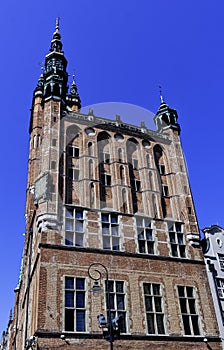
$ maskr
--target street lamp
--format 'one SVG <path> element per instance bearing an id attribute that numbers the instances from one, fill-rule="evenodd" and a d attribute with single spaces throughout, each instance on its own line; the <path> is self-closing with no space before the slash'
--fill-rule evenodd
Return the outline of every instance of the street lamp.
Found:
<path id="1" fill-rule="evenodd" d="M 109 334 L 110 350 L 113 350 L 113 326 L 111 316 L 111 309 L 109 293 L 108 269 L 102 264 L 100 263 L 93 263 L 89 266 L 88 270 L 88 274 L 89 276 L 94 282 L 92 289 L 93 295 L 96 296 L 102 293 L 103 289 L 100 287 L 99 282 L 102 278 L 102 271 L 98 270 L 100 269 L 98 268 L 103 269 L 106 277 L 106 293 L 107 315 L 107 321 L 105 318 L 103 314 L 99 314 L 97 318 L 98 320 L 99 325 L 103 328 L 107 327 L 108 329 Z"/>

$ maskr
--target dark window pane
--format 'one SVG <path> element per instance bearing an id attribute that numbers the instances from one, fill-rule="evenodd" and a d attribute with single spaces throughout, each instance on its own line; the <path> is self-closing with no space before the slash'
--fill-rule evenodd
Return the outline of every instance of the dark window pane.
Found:
<path id="1" fill-rule="evenodd" d="M 85 306 L 85 296 L 84 292 L 76 292 L 76 307 L 79 308 L 84 308 Z"/>
<path id="2" fill-rule="evenodd" d="M 161 297 L 155 297 L 154 299 L 155 307 L 155 311 L 158 312 L 162 312 L 161 299 Z"/>
<path id="3" fill-rule="evenodd" d="M 193 299 L 189 299 L 188 301 L 189 305 L 189 309 L 191 314 L 196 314 L 195 304 L 195 300 Z"/>
<path id="4" fill-rule="evenodd" d="M 74 331 L 74 310 L 70 309 L 65 309 L 65 331 Z"/>
<path id="5" fill-rule="evenodd" d="M 142 229 L 138 229 L 138 238 L 139 240 L 143 240 L 144 238 L 144 230 Z"/>
<path id="6" fill-rule="evenodd" d="M 148 333 L 151 334 L 155 334 L 154 320 L 154 316 L 153 314 L 149 314 L 148 312 L 147 317 Z"/>
<path id="7" fill-rule="evenodd" d="M 70 277 L 66 277 L 65 280 L 65 289 L 74 289 L 74 278 Z"/>
<path id="8" fill-rule="evenodd" d="M 125 312 L 121 313 L 123 312 L 118 312 L 118 316 L 122 316 L 120 319 L 120 325 L 121 333 L 126 333 L 126 316 Z"/>
<path id="9" fill-rule="evenodd" d="M 178 240 L 178 244 L 183 244 L 183 234 L 179 233 L 177 236 Z"/>
<path id="10" fill-rule="evenodd" d="M 157 314 L 156 316 L 157 324 L 158 334 L 165 334 L 164 323 L 163 319 L 163 315 L 161 314 Z"/>
<path id="11" fill-rule="evenodd" d="M 118 222 L 117 215 L 113 215 L 112 213 L 111 218 L 111 223 L 117 223 Z"/>
<path id="12" fill-rule="evenodd" d="M 148 252 L 150 254 L 154 254 L 154 242 L 147 241 L 149 242 L 147 242 Z"/>
<path id="13" fill-rule="evenodd" d="M 146 253 L 145 246 L 145 241 L 144 240 L 142 241 L 138 241 L 139 248 L 139 252 L 142 253 Z"/>
<path id="14" fill-rule="evenodd" d="M 184 294 L 184 286 L 178 286 L 178 292 L 180 297 L 186 296 Z"/>
<path id="15" fill-rule="evenodd" d="M 182 315 L 183 322 L 184 326 L 185 335 L 191 335 L 190 325 L 189 322 L 189 316 L 185 315 Z"/>
<path id="16" fill-rule="evenodd" d="M 147 283 L 148 284 L 144 284 L 144 294 L 151 294 L 151 287 L 150 289 L 151 285 Z"/>
<path id="17" fill-rule="evenodd" d="M 171 246 L 172 256 L 177 257 L 178 257 L 177 245 L 176 244 L 172 244 Z"/>
<path id="18" fill-rule="evenodd" d="M 115 309 L 114 298 L 114 294 L 110 294 L 109 296 L 110 306 L 111 309 Z"/>
<path id="19" fill-rule="evenodd" d="M 81 210 L 76 210 L 75 217 L 77 219 L 83 219 L 83 211 Z"/>
<path id="20" fill-rule="evenodd" d="M 175 243 L 175 233 L 171 233 L 170 231 L 169 235 L 170 241 L 171 243 Z"/>
<path id="21" fill-rule="evenodd" d="M 152 302 L 152 297 L 150 296 L 146 296 L 145 299 L 145 304 L 146 310 L 147 312 L 152 311 L 153 311 Z"/>
<path id="22" fill-rule="evenodd" d="M 180 254 L 181 257 L 185 258 L 186 257 L 185 250 L 185 246 L 183 245 L 181 246 L 179 246 Z"/>
<path id="23" fill-rule="evenodd" d="M 81 311 L 79 310 L 77 311 L 76 312 L 76 330 L 79 331 L 85 331 L 85 311 Z"/>
<path id="24" fill-rule="evenodd" d="M 186 300 L 185 298 L 180 298 L 180 303 L 181 313 L 187 313 Z"/>
<path id="25" fill-rule="evenodd" d="M 72 292 L 65 292 L 65 307 L 74 307 L 74 293 Z"/>
<path id="26" fill-rule="evenodd" d="M 123 290 L 124 282 L 120 281 L 117 281 L 116 284 L 116 292 L 119 293 L 123 293 Z"/>
<path id="27" fill-rule="evenodd" d="M 186 287 L 187 292 L 187 296 L 189 297 L 193 297 L 193 287 Z"/>
<path id="28" fill-rule="evenodd" d="M 114 285 L 113 281 L 108 281 L 108 290 L 109 292 L 113 292 L 114 290 Z"/>
<path id="29" fill-rule="evenodd" d="M 124 296 L 122 295 L 117 295 L 117 310 L 124 310 L 125 309 L 124 302 Z"/>
<path id="30" fill-rule="evenodd" d="M 153 294 L 156 295 L 160 295 L 160 285 L 158 284 L 153 284 Z"/>
<path id="31" fill-rule="evenodd" d="M 198 316 L 192 316 L 192 323 L 194 335 L 200 335 L 200 333 L 198 323 Z"/>
<path id="32" fill-rule="evenodd" d="M 109 222 L 109 215 L 107 214 L 102 214 L 102 221 L 105 222 Z"/>
<path id="33" fill-rule="evenodd" d="M 146 239 L 148 240 L 152 240 L 152 230 L 150 229 L 146 229 Z"/>
<path id="34" fill-rule="evenodd" d="M 175 224 L 176 228 L 176 232 L 181 232 L 182 230 L 182 224 L 178 223 Z"/>
<path id="35" fill-rule="evenodd" d="M 84 290 L 85 288 L 85 279 L 83 278 L 76 278 L 76 290 Z"/>

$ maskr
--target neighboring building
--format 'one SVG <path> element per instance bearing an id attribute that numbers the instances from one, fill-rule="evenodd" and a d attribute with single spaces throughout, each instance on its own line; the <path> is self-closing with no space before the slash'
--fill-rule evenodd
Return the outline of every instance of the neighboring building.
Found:
<path id="1" fill-rule="evenodd" d="M 202 244 L 206 266 L 207 266 L 207 273 L 210 287 L 213 298 L 215 310 L 220 332 L 221 337 L 224 349 L 224 229 L 217 225 L 213 225 L 202 230 L 205 236 L 203 240 L 202 239 Z"/>
<path id="2" fill-rule="evenodd" d="M 110 346 L 102 336 L 102 329 L 98 328 L 97 315 L 107 313 L 108 306 L 104 293 L 97 299 L 90 291 L 94 283 L 87 273 L 91 263 L 102 263 L 108 270 L 109 276 L 108 291 L 112 316 L 122 316 L 120 339 L 114 341 L 114 349 L 132 350 L 154 348 L 158 350 L 177 349 L 205 349 L 205 339 L 213 350 L 221 349 L 221 341 L 199 241 L 199 232 L 179 135 L 180 131 L 177 113 L 162 100 L 154 119 L 158 131 L 149 130 L 142 122 L 140 127 L 124 123 L 118 118 L 111 120 L 95 117 L 92 110 L 87 115 L 79 112 L 81 104 L 74 79 L 69 94 L 67 90 L 68 76 L 66 69 L 67 62 L 62 49 L 61 37 L 57 23 L 49 54 L 46 56 L 44 69 L 34 93 L 30 120 L 30 145 L 26 210 L 26 235 L 21 277 L 16 293 L 14 320 L 13 349 L 77 349 L 106 349 Z M 105 287 L 105 271 L 100 269 L 102 276 L 101 286 Z"/>

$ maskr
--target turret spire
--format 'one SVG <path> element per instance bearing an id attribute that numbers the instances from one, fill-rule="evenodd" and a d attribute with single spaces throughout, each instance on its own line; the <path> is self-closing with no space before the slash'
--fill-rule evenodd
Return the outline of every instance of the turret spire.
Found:
<path id="1" fill-rule="evenodd" d="M 162 94 L 162 88 L 163 87 L 159 86 L 159 90 L 161 103 L 164 103 L 164 100 Z"/>
<path id="2" fill-rule="evenodd" d="M 73 73 L 72 78 L 72 82 L 70 90 L 70 94 L 68 94 L 67 99 L 67 104 L 69 108 L 73 111 L 78 110 L 81 108 L 81 101 L 78 93 L 77 86 L 75 80 L 75 76 Z"/>
<path id="3" fill-rule="evenodd" d="M 175 109 L 170 108 L 167 103 L 163 99 L 161 86 L 159 86 L 160 90 L 160 98 L 161 102 L 158 110 L 155 116 L 154 117 L 154 121 L 156 125 L 159 132 L 161 132 L 169 128 L 176 130 L 180 133 L 180 126 L 178 123 L 178 115 Z"/>

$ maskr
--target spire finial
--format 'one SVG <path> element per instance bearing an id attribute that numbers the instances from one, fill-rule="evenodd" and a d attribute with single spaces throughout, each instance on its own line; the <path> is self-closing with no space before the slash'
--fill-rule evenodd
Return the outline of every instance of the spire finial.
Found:
<path id="1" fill-rule="evenodd" d="M 57 17 L 56 20 L 56 28 L 55 28 L 58 33 L 59 30 L 59 23 L 60 17 Z"/>
<path id="2" fill-rule="evenodd" d="M 164 103 L 164 100 L 162 94 L 162 88 L 159 84 L 159 90 L 161 103 Z"/>

